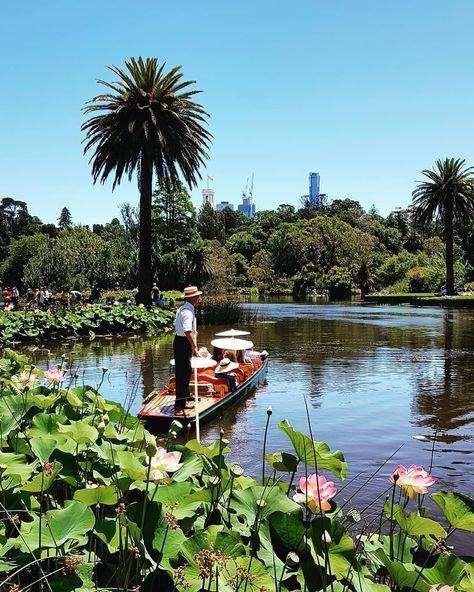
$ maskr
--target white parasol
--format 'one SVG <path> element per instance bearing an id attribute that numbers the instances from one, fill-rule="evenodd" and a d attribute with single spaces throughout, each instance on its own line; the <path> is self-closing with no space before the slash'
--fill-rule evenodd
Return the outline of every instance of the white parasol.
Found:
<path id="1" fill-rule="evenodd" d="M 211 343 L 213 346 L 221 349 L 238 350 L 245 350 L 253 348 L 253 342 L 248 340 L 241 339 L 229 337 L 224 337 L 226 338 L 221 338 L 212 340 Z"/>
<path id="2" fill-rule="evenodd" d="M 217 362 L 211 358 L 205 357 L 194 357 L 194 355 L 191 359 L 191 367 L 196 369 L 201 368 L 209 368 L 217 366 Z M 176 361 L 172 358 L 169 363 L 174 366 Z"/>
<path id="3" fill-rule="evenodd" d="M 250 334 L 250 332 L 233 329 L 229 330 L 217 333 L 216 332 L 216 336 L 225 337 L 237 337 Z"/>

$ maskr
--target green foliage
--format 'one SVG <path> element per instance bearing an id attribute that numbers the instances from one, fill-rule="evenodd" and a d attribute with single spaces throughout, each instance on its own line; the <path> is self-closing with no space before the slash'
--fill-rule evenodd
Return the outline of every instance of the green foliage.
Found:
<path id="1" fill-rule="evenodd" d="M 88 307 L 77 308 L 72 311 L 46 312 L 37 311 L 0 313 L 0 342 L 61 338 L 78 335 L 88 335 L 93 337 L 97 334 L 105 334 L 149 332 L 161 332 L 169 325 L 174 317 L 174 312 L 155 308 L 150 310 L 133 306 L 115 306 L 93 305 Z"/>
<path id="2" fill-rule="evenodd" d="M 2 447 L 0 454 L 0 484 L 1 494 L 0 567 L 3 585 L 18 584 L 21 589 L 34 589 L 39 581 L 53 592 L 102 589 L 173 592 L 235 591 L 347 590 L 353 592 L 385 592 L 409 589 L 426 592 L 433 586 L 449 585 L 460 592 L 471 591 L 474 577 L 473 565 L 451 553 L 444 543 L 454 527 L 474 531 L 474 501 L 467 496 L 442 492 L 431 494 L 449 521 L 447 528 L 425 517 L 423 507 L 407 514 L 402 506 L 386 504 L 385 512 L 391 534 L 350 532 L 354 510 L 344 515 L 342 507 L 332 504 L 330 512 L 311 512 L 292 500 L 294 488 L 284 478 L 309 474 L 310 468 L 327 469 L 343 479 L 348 468 L 340 451 L 331 453 L 327 444 L 313 441 L 283 421 L 279 426 L 292 441 L 297 457 L 287 453 L 268 454 L 274 473 L 264 484 L 242 474 L 242 470 L 227 462 L 228 442 L 221 439 L 206 447 L 194 440 L 185 446 L 168 444 L 181 466 L 165 467 L 155 476 L 150 458 L 162 464 L 165 451 L 136 418 L 130 416 L 120 404 L 104 399 L 92 386 L 75 386 L 72 377 L 52 386 L 37 383 L 29 388 L 22 381 L 21 372 L 44 374 L 30 365 L 26 358 L 6 349 L 0 363 L 0 412 Z M 13 422 L 5 429 L 10 406 L 15 409 Z"/>

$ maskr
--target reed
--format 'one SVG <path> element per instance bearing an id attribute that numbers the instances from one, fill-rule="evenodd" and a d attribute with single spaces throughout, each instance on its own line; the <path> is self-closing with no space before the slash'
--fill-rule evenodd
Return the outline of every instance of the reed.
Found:
<path id="1" fill-rule="evenodd" d="M 238 324 L 244 324 L 255 320 L 256 315 L 255 310 L 242 307 L 242 302 L 237 298 L 223 295 L 221 296 L 208 296 L 204 297 L 197 311 L 199 324 L 203 325 Z"/>

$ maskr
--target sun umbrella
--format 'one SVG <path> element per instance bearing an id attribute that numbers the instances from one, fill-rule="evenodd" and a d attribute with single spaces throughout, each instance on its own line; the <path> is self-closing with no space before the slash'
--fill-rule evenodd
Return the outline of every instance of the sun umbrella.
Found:
<path id="1" fill-rule="evenodd" d="M 217 362 L 211 358 L 203 357 L 194 357 L 194 355 L 191 359 L 191 367 L 194 368 L 209 368 L 213 367 L 217 365 Z M 171 358 L 170 363 L 170 364 L 174 366 L 175 364 L 175 360 Z"/>
<path id="2" fill-rule="evenodd" d="M 253 342 L 248 340 L 239 339 L 237 338 L 226 337 L 224 338 L 214 339 L 211 343 L 213 346 L 221 349 L 240 350 L 245 350 L 253 348 Z"/>
<path id="3" fill-rule="evenodd" d="M 236 337 L 250 334 L 250 332 L 233 329 L 229 330 L 217 333 L 216 332 L 216 336 L 225 337 Z"/>

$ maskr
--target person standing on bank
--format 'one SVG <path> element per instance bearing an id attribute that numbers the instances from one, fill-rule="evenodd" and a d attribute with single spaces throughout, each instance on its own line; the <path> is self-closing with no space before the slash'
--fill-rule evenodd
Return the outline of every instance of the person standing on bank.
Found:
<path id="1" fill-rule="evenodd" d="M 191 360 L 192 356 L 198 356 L 196 323 L 195 306 L 198 302 L 202 293 L 195 286 L 185 287 L 183 295 L 185 303 L 178 309 L 174 323 L 176 333 L 173 344 L 173 348 L 175 364 L 175 380 L 176 388 L 175 413 L 183 413 L 189 398 L 189 384 L 192 370 L 191 365 Z"/>

